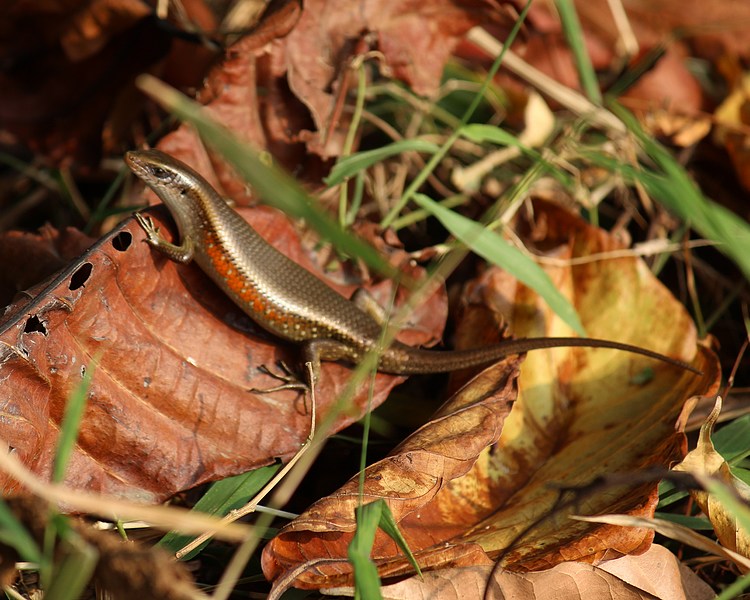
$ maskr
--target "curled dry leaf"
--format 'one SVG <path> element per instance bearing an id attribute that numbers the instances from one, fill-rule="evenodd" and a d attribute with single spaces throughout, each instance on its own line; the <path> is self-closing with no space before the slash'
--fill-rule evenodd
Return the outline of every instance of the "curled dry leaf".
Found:
<path id="1" fill-rule="evenodd" d="M 531 352 L 524 362 L 518 382 L 519 395 L 507 419 L 504 414 L 514 397 L 513 364 L 497 365 L 469 383 L 427 424 L 386 459 L 367 469 L 365 501 L 385 497 L 422 569 L 494 562 L 512 571 L 545 569 L 567 560 L 592 562 L 646 550 L 652 539 L 651 532 L 572 521 L 569 515 L 614 512 L 652 515 L 657 497 L 656 481 L 638 482 L 623 476 L 651 467 L 667 468 L 685 454 L 685 438 L 674 426 L 687 398 L 715 391 L 720 375 L 716 356 L 697 345 L 691 318 L 637 257 L 621 259 L 547 268 L 551 278 L 575 305 L 589 335 L 646 347 L 688 361 L 705 373 L 701 376 L 624 352 L 599 349 L 559 349 Z M 354 527 L 352 507 L 356 504 L 356 481 L 351 481 L 335 494 L 314 504 L 267 545 L 263 555 L 264 574 L 273 581 L 296 571 L 295 587 L 327 587 L 351 584 L 351 570 L 345 555 Z M 532 292 L 495 268 L 488 270 L 472 293 L 486 304 L 476 308 L 482 316 L 499 309 L 518 337 L 570 335 L 566 327 Z M 607 235 L 557 207 L 536 204 L 534 224 L 519 224 L 518 229 L 557 259 L 579 258 L 620 247 Z M 410 565 L 385 535 L 378 533 L 372 555 L 382 577 L 412 574 Z M 490 327 L 467 308 L 469 329 L 458 336 L 477 340 Z M 621 474 L 619 483 L 582 489 L 600 476 Z M 482 415 L 481 436 L 477 436 L 476 415 Z"/>
<path id="2" fill-rule="evenodd" d="M 515 573 L 488 566 L 474 566 L 448 569 L 426 573 L 423 578 L 415 577 L 381 588 L 385 600 L 409 600 L 413 598 L 438 598 L 445 600 L 468 598 L 526 598 L 536 600 L 599 600 L 603 598 L 616 598 L 620 600 L 658 599 L 663 600 L 708 600 L 715 597 L 714 591 L 693 572 L 677 560 L 671 552 L 659 545 L 654 545 L 641 556 L 627 556 L 596 567 L 583 563 L 565 562 L 543 571 L 527 573 Z M 327 593 L 351 595 L 351 589 L 333 589 Z"/>
<path id="3" fill-rule="evenodd" d="M 29 468 L 44 477 L 49 475 L 65 403 L 95 356 L 98 362 L 78 440 L 65 479 L 66 485 L 154 503 L 200 483 L 232 475 L 294 455 L 310 432 L 310 413 L 302 394 L 288 391 L 264 395 L 251 392 L 252 388 L 267 388 L 278 383 L 257 369 L 262 365 L 273 366 L 279 358 L 296 366 L 297 353 L 256 328 L 194 265 L 179 266 L 152 251 L 144 242 L 144 232 L 132 220 L 127 220 L 49 282 L 30 292 L 31 297 L 9 307 L 0 325 L 0 436 Z M 321 277 L 321 269 L 312 263 L 287 220 L 271 208 L 242 211 L 262 236 Z M 404 332 L 403 342 L 427 345 L 440 337 L 446 313 L 445 295 L 433 295 L 414 316 L 414 327 Z M 350 370 L 341 364 L 324 364 L 318 391 L 317 415 L 323 420 L 344 387 Z M 336 431 L 362 416 L 368 399 L 363 388 L 336 421 Z M 381 403 L 400 378 L 380 374 L 376 379 L 374 405 Z M 387 281 L 369 290 L 387 307 L 392 283 Z M 356 286 L 333 282 L 329 273 L 327 281 L 346 296 L 351 294 Z M 14 481 L 0 475 L 0 488 L 5 494 L 17 487 Z M 163 231 L 174 227 L 157 212 L 152 213 Z M 397 250 L 393 261 L 402 262 L 406 255 Z"/>
<path id="4" fill-rule="evenodd" d="M 675 469 L 697 475 L 717 478 L 731 488 L 741 498 L 746 502 L 750 501 L 750 486 L 733 474 L 729 465 L 715 449 L 711 437 L 721 411 L 722 403 L 721 398 L 717 398 L 714 409 L 701 428 L 697 445 Z M 710 521 L 719 540 L 723 546 L 746 557 L 750 557 L 750 540 L 747 532 L 737 521 L 737 517 L 709 492 L 694 489 L 691 493 L 700 508 Z"/>
<path id="5" fill-rule="evenodd" d="M 693 547 L 703 552 L 732 562 L 745 571 L 750 571 L 750 559 L 743 556 L 727 548 L 689 527 L 670 520 L 615 514 L 587 517 L 578 516 L 574 518 L 594 523 L 606 523 L 623 527 L 640 527 L 650 529 L 668 538 Z"/>

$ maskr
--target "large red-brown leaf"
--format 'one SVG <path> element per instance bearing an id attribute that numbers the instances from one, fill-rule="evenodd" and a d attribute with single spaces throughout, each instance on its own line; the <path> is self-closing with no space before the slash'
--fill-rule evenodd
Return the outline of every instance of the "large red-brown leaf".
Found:
<path id="1" fill-rule="evenodd" d="M 310 431 L 310 408 L 301 394 L 287 391 L 268 394 L 252 393 L 250 388 L 265 388 L 278 383 L 258 371 L 259 365 L 273 366 L 280 357 L 295 366 L 297 353 L 261 331 L 205 277 L 195 265 L 179 266 L 152 251 L 134 220 L 125 221 L 72 265 L 8 309 L 0 326 L 0 437 L 8 442 L 24 463 L 42 476 L 48 476 L 66 400 L 95 356 L 99 359 L 78 441 L 66 477 L 67 485 L 155 503 L 199 483 L 232 475 L 294 455 Z M 242 211 L 252 224 L 288 256 L 321 275 L 321 268 L 312 262 L 287 220 L 276 211 L 264 208 Z M 414 345 L 438 340 L 446 314 L 445 296 L 440 292 L 419 308 L 403 340 Z M 348 370 L 344 365 L 324 364 L 318 391 L 318 416 L 323 419 L 344 387 Z M 336 418 L 336 431 L 363 414 L 367 393 L 364 385 L 345 412 Z M 382 375 L 376 378 L 374 405 L 381 403 L 400 378 Z M 370 289 L 385 306 L 389 302 L 391 283 L 387 281 Z M 340 274 L 329 274 L 326 281 L 349 296 L 355 287 L 343 282 Z M 0 487 L 5 493 L 14 489 L 15 483 L 0 476 Z M 163 230 L 172 227 L 159 210 L 155 215 Z M 394 262 L 406 262 L 403 251 L 393 251 Z"/>
<path id="2" fill-rule="evenodd" d="M 592 562 L 646 550 L 653 536 L 648 530 L 595 526 L 570 519 L 570 514 L 631 513 L 652 514 L 657 498 L 656 481 L 632 481 L 631 475 L 652 467 L 667 468 L 685 454 L 685 437 L 674 428 L 687 398 L 716 391 L 721 376 L 715 354 L 696 345 L 695 330 L 687 313 L 637 257 L 569 265 L 565 260 L 622 248 L 616 240 L 561 209 L 537 203 L 533 225 L 519 226 L 546 256 L 564 260 L 562 266 L 546 268 L 556 285 L 574 304 L 589 335 L 634 344 L 687 360 L 704 372 L 702 376 L 639 356 L 613 350 L 569 348 L 530 352 L 520 371 L 518 398 L 506 419 L 506 413 L 514 398 L 516 372 L 512 361 L 491 368 L 469 383 L 426 425 L 384 460 L 367 468 L 364 501 L 385 498 L 422 569 L 496 562 L 511 570 L 538 570 L 569 560 Z M 296 586 L 317 588 L 351 584 L 351 568 L 347 560 L 347 546 L 353 536 L 358 481 L 354 479 L 328 498 L 320 500 L 273 539 L 264 549 L 263 566 L 267 578 L 280 581 L 294 571 Z M 488 309 L 507 318 L 515 335 L 525 337 L 570 335 L 570 331 L 532 291 L 493 267 L 484 274 L 470 295 L 481 303 L 467 309 L 469 331 L 459 329 L 459 338 L 474 340 L 490 327 L 485 318 Z M 411 566 L 388 537 L 379 532 L 371 554 L 383 578 L 411 574 Z M 599 476 L 609 483 L 585 490 Z"/>

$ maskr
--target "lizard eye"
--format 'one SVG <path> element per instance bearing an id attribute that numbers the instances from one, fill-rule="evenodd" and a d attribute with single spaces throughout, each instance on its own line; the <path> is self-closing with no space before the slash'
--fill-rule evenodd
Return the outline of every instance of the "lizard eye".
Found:
<path id="1" fill-rule="evenodd" d="M 156 166 L 152 166 L 151 169 L 152 174 L 157 178 L 163 180 L 168 180 L 170 177 L 170 172 L 167 170 Z"/>

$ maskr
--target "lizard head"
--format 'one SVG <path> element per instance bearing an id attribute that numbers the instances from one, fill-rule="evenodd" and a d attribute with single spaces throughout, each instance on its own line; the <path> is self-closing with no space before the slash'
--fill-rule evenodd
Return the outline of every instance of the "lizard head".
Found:
<path id="1" fill-rule="evenodd" d="M 181 232 L 184 232 L 185 226 L 202 213 L 201 194 L 217 194 L 204 178 L 191 168 L 182 162 L 158 150 L 138 150 L 126 152 L 125 157 L 125 162 L 134 174 L 144 182 L 164 203 L 172 214 Z"/>

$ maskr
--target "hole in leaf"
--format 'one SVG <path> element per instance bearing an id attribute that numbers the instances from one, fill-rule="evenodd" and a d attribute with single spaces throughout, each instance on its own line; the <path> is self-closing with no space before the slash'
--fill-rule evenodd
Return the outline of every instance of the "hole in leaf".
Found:
<path id="1" fill-rule="evenodd" d="M 115 250 L 122 252 L 126 251 L 132 243 L 132 233 L 124 231 L 116 235 L 112 240 L 112 245 Z"/>
<path id="2" fill-rule="evenodd" d="M 93 265 L 90 263 L 83 263 L 74 273 L 70 279 L 69 288 L 72 292 L 83 286 L 90 277 L 93 270 Z"/>
<path id="3" fill-rule="evenodd" d="M 32 332 L 40 333 L 46 336 L 47 332 L 46 327 L 40 318 L 34 315 L 27 319 L 24 328 L 24 333 L 34 333 Z"/>

